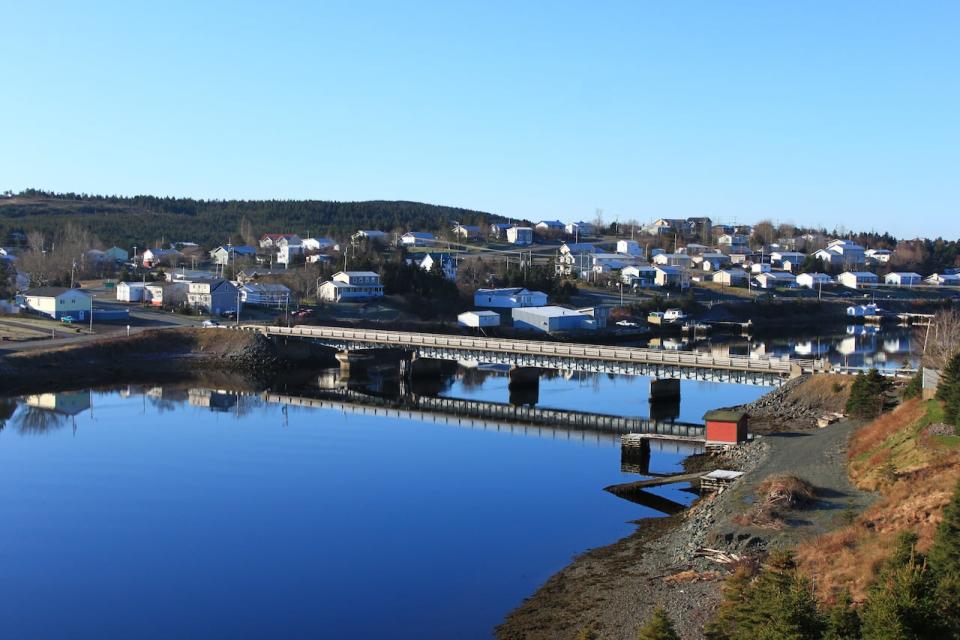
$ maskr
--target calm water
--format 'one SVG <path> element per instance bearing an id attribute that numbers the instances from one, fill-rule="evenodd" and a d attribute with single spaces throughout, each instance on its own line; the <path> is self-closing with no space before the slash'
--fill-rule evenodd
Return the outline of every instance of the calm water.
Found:
<path id="1" fill-rule="evenodd" d="M 620 452 L 615 438 L 537 428 L 458 427 L 437 422 L 272 404 L 260 397 L 166 387 L 105 392 L 48 394 L 18 399 L 0 407 L 6 423 L 0 434 L 0 515 L 5 529 L 0 541 L 0 636 L 31 638 L 486 638 L 506 614 L 577 553 L 612 542 L 632 531 L 631 521 L 657 513 L 603 492 L 602 486 L 639 477 L 620 471 Z M 540 405 L 627 415 L 646 415 L 646 379 L 598 377 L 541 381 Z M 710 407 L 757 398 L 763 388 L 685 383 L 680 419 L 695 421 Z M 452 380 L 442 394 L 507 402 L 508 392 L 504 376 Z M 669 448 L 654 453 L 654 469 L 675 470 L 685 453 Z M 674 487 L 663 487 L 658 494 L 686 504 L 693 496 Z"/>

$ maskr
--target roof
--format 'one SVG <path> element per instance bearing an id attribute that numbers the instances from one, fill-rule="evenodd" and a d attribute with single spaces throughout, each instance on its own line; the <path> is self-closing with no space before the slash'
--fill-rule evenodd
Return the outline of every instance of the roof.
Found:
<path id="1" fill-rule="evenodd" d="M 434 238 L 434 234 L 429 232 L 414 232 L 409 232 L 403 233 L 403 237 L 411 237 L 423 239 L 430 239 Z"/>
<path id="2" fill-rule="evenodd" d="M 914 277 L 918 278 L 922 276 L 914 272 L 892 272 L 888 274 L 887 273 L 887 277 L 894 276 L 905 277 Z"/>
<path id="3" fill-rule="evenodd" d="M 535 315 L 547 317 L 562 317 L 586 315 L 579 311 L 562 307 L 554 306 L 544 306 L 540 307 L 525 307 L 513 310 L 516 311 L 521 311 L 525 313 L 531 313 Z"/>
<path id="4" fill-rule="evenodd" d="M 499 314 L 495 312 L 486 310 L 471 310 L 463 313 L 463 315 L 467 314 L 471 314 L 476 316 L 480 316 L 487 317 L 495 316 L 499 317 Z"/>
<path id="5" fill-rule="evenodd" d="M 848 271 L 841 275 L 852 275 L 859 279 L 863 278 L 868 279 L 875 278 L 879 277 L 875 274 L 870 272 L 852 272 Z"/>
<path id="6" fill-rule="evenodd" d="M 250 282 L 242 286 L 248 291 L 259 292 L 265 292 L 287 293 L 291 290 L 287 286 L 277 283 L 266 283 Z"/>
<path id="7" fill-rule="evenodd" d="M 681 273 L 681 271 L 678 267 L 667 265 L 658 265 L 654 268 L 660 271 L 669 275 L 677 275 Z"/>
<path id="8" fill-rule="evenodd" d="M 703 416 L 703 420 L 736 422 L 746 415 L 746 412 L 742 410 L 734 408 L 721 408 L 709 411 Z"/>
<path id="9" fill-rule="evenodd" d="M 519 294 L 524 292 L 531 293 L 539 293 L 542 295 L 546 295 L 541 292 L 535 291 L 529 291 L 524 288 L 516 287 L 514 288 L 479 289 L 476 290 L 476 293 L 487 295 L 491 295 L 506 296 Z"/>
<path id="10" fill-rule="evenodd" d="M 481 230 L 479 226 L 458 224 L 454 226 L 454 229 L 461 229 L 469 231 L 473 231 L 480 232 Z"/>
<path id="11" fill-rule="evenodd" d="M 74 289 L 63 287 L 38 287 L 27 290 L 24 294 L 29 297 L 57 297 L 65 293 L 72 292 L 80 293 L 86 296 L 90 295 L 79 289 Z"/>
<path id="12" fill-rule="evenodd" d="M 296 236 L 296 233 L 265 233 L 260 239 L 267 238 L 276 239 Z"/>
<path id="13" fill-rule="evenodd" d="M 378 273 L 370 271 L 340 271 L 333 275 L 345 274 L 349 277 L 379 277 Z"/>

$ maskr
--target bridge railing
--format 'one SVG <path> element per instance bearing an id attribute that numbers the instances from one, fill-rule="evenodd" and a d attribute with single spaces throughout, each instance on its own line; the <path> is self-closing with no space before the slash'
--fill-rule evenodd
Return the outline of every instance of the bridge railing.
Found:
<path id="1" fill-rule="evenodd" d="M 307 326 L 261 328 L 268 334 L 298 337 L 308 337 L 402 347 L 429 348 L 444 348 L 485 352 L 581 358 L 611 361 L 751 371 L 767 371 L 780 374 L 789 374 L 795 364 L 807 373 L 816 369 L 814 360 L 792 360 L 784 358 L 754 358 L 738 356 L 717 356 L 706 354 L 667 351 L 634 347 L 613 347 L 528 340 L 482 338 L 376 330 Z"/>

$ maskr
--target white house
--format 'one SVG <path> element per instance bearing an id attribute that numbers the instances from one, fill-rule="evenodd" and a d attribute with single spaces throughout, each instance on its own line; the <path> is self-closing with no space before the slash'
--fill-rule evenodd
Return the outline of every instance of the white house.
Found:
<path id="1" fill-rule="evenodd" d="M 58 320 L 68 316 L 79 321 L 87 320 L 92 312 L 92 296 L 83 291 L 74 288 L 52 287 L 41 287 L 30 289 L 22 294 L 25 306 L 29 310 L 41 315 Z"/>
<path id="2" fill-rule="evenodd" d="M 366 229 L 368 230 L 359 230 L 352 235 L 351 239 L 355 241 L 386 242 L 388 238 L 388 234 L 378 230 Z"/>
<path id="3" fill-rule="evenodd" d="M 798 286 L 811 289 L 815 289 L 819 287 L 833 284 L 833 280 L 829 275 L 821 273 L 805 273 L 797 276 L 796 282 Z"/>
<path id="4" fill-rule="evenodd" d="M 537 307 L 546 305 L 548 297 L 546 293 L 538 291 L 531 291 L 524 288 L 502 288 L 500 289 L 478 289 L 474 295 L 474 306 L 489 308 L 508 308 Z"/>
<path id="5" fill-rule="evenodd" d="M 565 230 L 565 226 L 564 223 L 558 220 L 544 220 L 539 222 L 535 226 L 536 230 L 542 232 L 561 232 Z"/>
<path id="6" fill-rule="evenodd" d="M 633 265 L 625 267 L 621 270 L 621 282 L 630 286 L 647 287 L 654 285 L 656 277 L 656 268 L 648 265 Z"/>
<path id="7" fill-rule="evenodd" d="M 700 265 L 703 271 L 709 272 L 718 270 L 731 263 L 731 259 L 728 255 L 721 253 L 705 253 L 700 256 L 701 260 Z"/>
<path id="8" fill-rule="evenodd" d="M 401 236 L 400 241 L 402 246 L 409 247 L 417 247 L 430 245 L 434 243 L 435 237 L 433 233 L 427 232 L 407 232 Z"/>
<path id="9" fill-rule="evenodd" d="M 728 286 L 736 286 L 746 284 L 748 276 L 747 272 L 741 269 L 726 269 L 715 272 L 712 277 L 712 282 Z"/>
<path id="10" fill-rule="evenodd" d="M 884 279 L 885 284 L 900 286 L 911 286 L 919 284 L 922 282 L 922 276 L 916 273 L 910 272 L 891 272 L 886 275 Z"/>
<path id="11" fill-rule="evenodd" d="M 849 240 L 838 239 L 830 242 L 827 246 L 827 250 L 840 256 L 840 263 L 847 267 L 853 267 L 865 264 L 866 257 L 864 248 L 861 246 Z"/>
<path id="12" fill-rule="evenodd" d="M 564 230 L 568 235 L 579 236 L 593 236 L 596 232 L 596 228 L 593 224 L 581 221 L 577 222 L 570 222 L 565 225 Z"/>
<path id="13" fill-rule="evenodd" d="M 506 236 L 508 243 L 518 245 L 529 245 L 533 243 L 533 229 L 529 227 L 523 227 L 513 226 L 506 230 Z"/>
<path id="14" fill-rule="evenodd" d="M 785 262 L 789 261 L 794 264 L 802 264 L 807 255 L 801 252 L 778 250 L 770 253 L 770 258 L 773 263 L 781 265 Z"/>
<path id="15" fill-rule="evenodd" d="M 692 257 L 686 254 L 678 253 L 663 253 L 654 257 L 653 262 L 658 265 L 665 265 L 683 268 L 689 268 L 692 264 Z"/>
<path id="16" fill-rule="evenodd" d="M 683 286 L 683 270 L 677 267 L 666 265 L 659 265 L 655 267 L 655 276 L 654 281 L 656 285 L 662 287 Z"/>
<path id="17" fill-rule="evenodd" d="M 382 297 L 384 292 L 379 276 L 376 272 L 362 271 L 355 271 L 345 272 L 341 271 L 332 276 L 332 280 L 325 282 L 320 286 L 318 294 L 321 300 L 333 302 L 339 302 L 343 300 L 358 300 Z"/>
<path id="18" fill-rule="evenodd" d="M 821 261 L 828 266 L 838 266 L 843 264 L 843 258 L 839 253 L 826 249 L 820 249 L 812 253 L 813 257 Z"/>
<path id="19" fill-rule="evenodd" d="M 336 244 L 331 238 L 319 237 L 317 238 L 304 238 L 301 243 L 304 251 L 322 251 L 328 249 L 335 248 Z"/>
<path id="20" fill-rule="evenodd" d="M 452 232 L 456 238 L 467 240 L 478 239 L 482 238 L 482 229 L 478 226 L 457 224 L 452 228 Z"/>
<path id="21" fill-rule="evenodd" d="M 182 257 L 181 252 L 171 249 L 146 249 L 142 255 L 142 265 L 147 268 L 151 268 L 160 265 L 176 266 Z"/>
<path id="22" fill-rule="evenodd" d="M 240 258 L 253 258 L 256 254 L 256 249 L 248 246 L 237 246 L 228 245 L 224 246 L 220 246 L 208 253 L 215 264 L 222 265 L 227 265 L 233 260 Z"/>
<path id="23" fill-rule="evenodd" d="M 644 255 L 644 251 L 637 241 L 631 240 L 618 240 L 617 245 L 616 252 L 621 254 L 638 257 L 642 257 Z"/>
<path id="24" fill-rule="evenodd" d="M 259 241 L 260 248 L 265 249 L 277 249 L 284 245 L 302 245 L 302 240 L 297 234 L 289 233 L 272 233 L 270 234 L 264 234 Z"/>
<path id="25" fill-rule="evenodd" d="M 837 281 L 844 286 L 852 289 L 856 289 L 866 287 L 875 286 L 879 283 L 879 279 L 877 275 L 869 272 L 855 272 L 849 271 L 841 274 L 837 277 Z"/>
<path id="26" fill-rule="evenodd" d="M 751 273 L 756 274 L 767 273 L 772 271 L 772 267 L 769 263 L 761 262 L 756 262 L 752 264 L 750 269 Z"/>
<path id="27" fill-rule="evenodd" d="M 174 282 L 157 282 L 147 283 L 146 288 L 146 299 L 152 306 L 161 307 L 175 307 L 188 300 L 189 283 L 182 281 Z"/>
<path id="28" fill-rule="evenodd" d="M 894 252 L 888 249 L 867 249 L 864 253 L 867 260 L 877 264 L 888 264 L 892 257 Z"/>
<path id="29" fill-rule="evenodd" d="M 296 260 L 296 257 L 303 254 L 303 246 L 299 244 L 281 244 L 277 254 L 277 263 L 289 266 L 291 264 Z"/>
<path id="30" fill-rule="evenodd" d="M 429 272 L 433 269 L 435 264 L 439 263 L 444 276 L 448 279 L 452 280 L 456 280 L 457 270 L 457 264 L 453 257 L 446 253 L 432 252 L 427 254 L 419 261 L 419 266 L 424 270 Z"/>
<path id="31" fill-rule="evenodd" d="M 146 290 L 146 285 L 141 282 L 121 282 L 116 284 L 116 300 L 124 302 L 139 302 L 144 301 L 144 297 Z"/>
<path id="32" fill-rule="evenodd" d="M 288 305 L 290 300 L 291 292 L 287 286 L 277 283 L 265 283 L 249 282 L 240 286 L 241 301 L 245 304 L 255 306 L 264 306 L 269 307 L 282 308 Z"/>
<path id="33" fill-rule="evenodd" d="M 476 310 L 462 313 L 458 315 L 458 326 L 475 328 L 496 327 L 500 325 L 500 315 L 496 312 L 484 310 Z"/>
<path id="34" fill-rule="evenodd" d="M 556 270 L 558 275 L 573 275 L 592 268 L 592 260 L 590 256 L 597 251 L 593 244 L 587 243 L 563 243 L 559 250 L 559 255 L 556 262 Z"/>
<path id="35" fill-rule="evenodd" d="M 925 283 L 936 286 L 956 286 L 960 285 L 960 275 L 943 273 L 945 274 L 933 274 L 925 279 Z"/>
<path id="36" fill-rule="evenodd" d="M 794 273 L 798 272 L 806 261 L 805 255 L 802 259 L 797 259 L 791 258 L 782 260 L 780 263 L 780 267 L 785 271 Z"/>

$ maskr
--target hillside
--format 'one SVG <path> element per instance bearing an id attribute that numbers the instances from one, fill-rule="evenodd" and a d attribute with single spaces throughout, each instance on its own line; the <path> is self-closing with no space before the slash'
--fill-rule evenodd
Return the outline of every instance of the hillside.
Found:
<path id="1" fill-rule="evenodd" d="M 214 201 L 183 198 L 93 196 L 77 194 L 53 194 L 29 190 L 12 197 L 0 198 L 0 243 L 7 243 L 11 231 L 42 230 L 49 238 L 69 222 L 80 224 L 107 245 L 150 247 L 160 240 L 196 242 L 204 246 L 216 245 L 232 239 L 241 240 L 241 221 L 249 222 L 248 233 L 287 232 L 344 238 L 359 228 L 379 229 L 385 231 L 418 229 L 439 230 L 453 220 L 465 224 L 478 224 L 499 219 L 492 214 L 466 209 L 403 201 L 340 202 L 309 200 L 234 200 Z"/>

